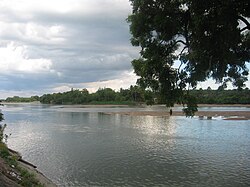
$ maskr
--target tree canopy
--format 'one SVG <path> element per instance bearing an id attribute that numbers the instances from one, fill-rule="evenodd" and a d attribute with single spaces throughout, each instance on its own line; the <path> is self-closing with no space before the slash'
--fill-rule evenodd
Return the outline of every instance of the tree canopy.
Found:
<path id="1" fill-rule="evenodd" d="M 250 28 L 249 17 L 250 12 L 248 0 L 130 0 L 133 8 L 132 14 L 127 18 L 130 25 L 130 29 L 132 36 L 131 41 L 132 45 L 141 47 L 140 58 L 132 61 L 135 72 L 139 77 L 138 84 L 145 88 L 149 88 L 160 93 L 168 106 L 172 106 L 176 103 L 186 104 L 191 116 L 196 110 L 195 98 L 190 96 L 188 90 L 190 88 L 195 88 L 198 82 L 213 78 L 216 82 L 224 84 L 229 81 L 235 86 L 241 89 L 247 79 L 248 71 L 246 64 L 249 63 L 250 57 L 250 36 L 249 32 Z"/>
<path id="2" fill-rule="evenodd" d="M 16 96 L 12 97 L 8 97 L 4 102 L 33 102 L 34 98 L 35 98 L 42 103 L 47 104 L 94 104 L 131 105 L 137 105 L 146 104 L 150 105 L 159 104 L 163 104 L 165 103 L 160 96 L 159 93 L 152 92 L 151 90 L 145 90 L 138 86 L 130 86 L 129 90 L 121 88 L 119 91 L 112 90 L 111 88 L 102 88 L 98 89 L 95 93 L 91 93 L 86 89 L 79 90 L 77 89 L 73 89 L 70 91 L 59 93 L 45 94 L 40 97 L 36 96 L 32 96 L 29 98 L 24 98 Z M 233 90 L 224 90 L 224 87 L 220 87 L 216 90 L 212 90 L 208 85 L 208 88 L 204 90 L 200 88 L 199 90 L 193 89 L 189 91 L 190 96 L 197 99 L 198 104 L 250 104 L 250 90 L 247 88 L 240 90 L 235 89 Z M 2 118 L 1 113 L 0 114 L 0 123 Z"/>

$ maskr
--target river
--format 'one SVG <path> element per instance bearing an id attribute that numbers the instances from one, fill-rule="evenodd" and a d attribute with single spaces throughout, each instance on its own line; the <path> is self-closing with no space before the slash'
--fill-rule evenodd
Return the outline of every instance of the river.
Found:
<path id="1" fill-rule="evenodd" d="M 11 134 L 7 141 L 9 147 L 20 152 L 24 159 L 36 165 L 41 172 L 59 186 L 161 186 L 250 186 L 250 121 L 226 121 L 218 118 L 211 120 L 200 120 L 196 118 L 187 118 L 179 116 L 163 117 L 142 116 L 108 115 L 101 112 L 136 110 L 165 110 L 165 107 L 128 108 L 124 107 L 102 108 L 63 108 L 59 106 L 35 104 L 7 104 L 2 108 L 7 126 L 6 133 Z M 223 110 L 250 110 L 249 108 L 240 107 L 234 108 L 224 106 Z M 199 110 L 220 110 L 221 108 L 206 107 Z"/>

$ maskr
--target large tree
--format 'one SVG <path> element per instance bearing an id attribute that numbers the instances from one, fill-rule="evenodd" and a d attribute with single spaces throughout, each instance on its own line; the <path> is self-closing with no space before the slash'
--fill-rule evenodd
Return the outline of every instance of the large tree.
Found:
<path id="1" fill-rule="evenodd" d="M 243 87 L 248 75 L 248 70 L 246 66 L 250 58 L 250 36 L 249 32 L 250 28 L 249 19 L 250 9 L 248 0 L 130 0 L 132 5 L 133 11 L 128 18 L 132 35 L 131 41 L 132 45 L 141 47 L 140 58 L 132 61 L 135 72 L 140 77 L 137 83 L 146 88 L 150 88 L 155 91 L 159 92 L 169 107 L 177 103 L 181 103 L 187 106 L 186 111 L 188 115 L 192 115 L 196 110 L 195 98 L 190 97 L 188 93 L 188 89 L 195 88 L 198 82 L 212 78 L 221 83 L 230 81 L 240 89 Z"/>

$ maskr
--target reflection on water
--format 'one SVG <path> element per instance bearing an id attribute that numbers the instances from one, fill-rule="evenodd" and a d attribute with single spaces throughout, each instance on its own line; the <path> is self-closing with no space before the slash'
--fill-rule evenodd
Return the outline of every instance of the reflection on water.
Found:
<path id="1" fill-rule="evenodd" d="M 166 117 L 136 116 L 108 115 L 96 112 L 100 110 L 124 110 L 124 108 L 102 109 L 90 108 L 86 109 L 74 109 L 73 112 L 56 107 L 41 105 L 18 105 L 14 106 L 5 106 L 3 110 L 8 125 L 7 132 L 12 134 L 7 143 L 10 147 L 21 152 L 25 159 L 35 164 L 47 176 L 60 186 L 187 186 L 250 186 L 250 138 L 249 134 L 250 126 L 249 121 L 200 120 L 196 118 L 192 119 L 181 117 Z"/>

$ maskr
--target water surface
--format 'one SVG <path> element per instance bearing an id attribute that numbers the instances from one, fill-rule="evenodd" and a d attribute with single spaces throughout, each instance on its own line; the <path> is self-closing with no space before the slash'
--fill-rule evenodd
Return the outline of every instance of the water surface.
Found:
<path id="1" fill-rule="evenodd" d="M 12 134 L 8 141 L 8 145 L 22 154 L 24 159 L 36 165 L 38 169 L 59 186 L 233 186 L 250 186 L 250 121 L 200 120 L 196 118 L 174 117 L 129 116 L 115 115 L 106 115 L 100 112 L 115 111 L 142 110 L 163 110 L 163 107 L 145 108 L 63 108 L 59 106 L 18 104 L 16 105 L 7 105 L 2 108 L 8 126 L 6 132 Z M 247 108 L 237 108 L 237 110 L 247 110 Z M 203 110 L 211 110 L 211 108 L 203 108 Z"/>

